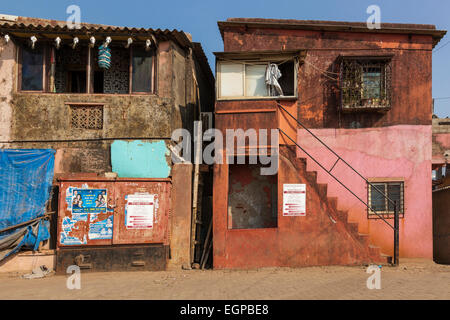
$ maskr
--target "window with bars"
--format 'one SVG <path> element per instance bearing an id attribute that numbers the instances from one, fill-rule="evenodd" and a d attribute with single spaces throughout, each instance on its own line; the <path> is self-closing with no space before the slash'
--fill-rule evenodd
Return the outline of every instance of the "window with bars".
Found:
<path id="1" fill-rule="evenodd" d="M 71 127 L 78 129 L 84 129 L 99 130 L 103 129 L 103 105 L 70 105 L 71 117 Z"/>
<path id="2" fill-rule="evenodd" d="M 56 93 L 101 94 L 154 94 L 156 90 L 155 80 L 156 76 L 156 50 L 144 50 L 143 45 L 137 42 L 128 49 L 119 44 L 110 45 L 111 53 L 111 67 L 106 70 L 99 67 L 98 62 L 98 47 L 91 48 L 84 42 L 73 48 L 71 44 L 61 44 L 61 48 L 57 49 L 48 41 L 39 41 L 32 50 L 26 42 L 20 42 L 19 49 L 19 58 L 18 91 L 35 91 Z"/>
<path id="3" fill-rule="evenodd" d="M 391 63 L 390 58 L 383 57 L 373 58 L 349 57 L 344 57 L 341 60 L 340 71 L 341 107 L 343 112 L 360 111 L 385 111 L 390 109 L 391 105 Z"/>
<path id="4" fill-rule="evenodd" d="M 385 195 L 393 201 L 396 201 L 397 205 L 398 212 L 400 217 L 404 216 L 404 181 L 386 181 L 384 182 L 371 182 L 371 184 L 368 184 L 368 202 L 371 208 L 373 208 L 376 212 L 376 214 L 371 210 L 368 209 L 368 218 L 379 218 L 379 216 L 386 218 L 394 218 L 394 205 L 390 201 L 386 199 Z"/>

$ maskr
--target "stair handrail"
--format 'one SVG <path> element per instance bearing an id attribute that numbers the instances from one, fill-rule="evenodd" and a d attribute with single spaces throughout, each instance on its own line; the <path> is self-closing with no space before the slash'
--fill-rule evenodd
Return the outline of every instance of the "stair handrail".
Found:
<path id="1" fill-rule="evenodd" d="M 276 128 L 281 132 L 317 164 L 363 204 L 383 221 L 394 231 L 394 265 L 398 265 L 399 245 L 399 218 L 397 206 L 397 202 L 389 198 L 386 194 L 382 192 L 369 181 L 340 156 L 304 125 L 287 110 L 278 102 L 276 102 L 277 106 L 282 109 L 303 128 L 324 146 L 337 157 L 336 161 L 333 165 L 329 171 L 311 155 L 295 141 L 283 130 L 280 128 Z M 351 169 L 361 178 L 369 185 L 373 188 L 387 200 L 394 205 L 394 226 L 391 225 L 385 218 L 380 215 L 367 203 L 358 196 L 336 177 L 331 172 L 339 161 L 341 161 Z"/>

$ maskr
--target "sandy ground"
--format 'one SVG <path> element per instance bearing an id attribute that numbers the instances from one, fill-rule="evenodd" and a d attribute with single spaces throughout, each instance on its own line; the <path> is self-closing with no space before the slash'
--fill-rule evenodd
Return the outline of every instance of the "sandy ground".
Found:
<path id="1" fill-rule="evenodd" d="M 0 274 L 0 299 L 450 299 L 450 266 L 439 265 L 427 260 L 402 260 L 399 268 L 383 266 L 381 274 L 381 290 L 368 290 L 365 282 L 370 275 L 366 273 L 366 267 L 346 267 L 334 266 L 330 267 L 286 268 L 268 268 L 247 271 L 239 270 L 188 270 L 156 272 L 131 272 L 87 273 L 81 274 L 81 290 L 69 290 L 66 286 L 67 276 L 48 275 L 46 278 L 29 280 L 21 278 L 19 274 Z"/>

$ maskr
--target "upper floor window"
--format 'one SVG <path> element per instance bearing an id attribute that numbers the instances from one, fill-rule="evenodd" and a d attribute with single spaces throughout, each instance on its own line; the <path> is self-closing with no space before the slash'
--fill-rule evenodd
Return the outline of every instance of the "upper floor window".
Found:
<path id="1" fill-rule="evenodd" d="M 20 71 L 21 77 L 20 86 L 21 90 L 26 91 L 43 91 L 44 69 L 44 59 L 43 48 L 39 46 L 33 49 L 29 48 L 24 48 L 21 52 L 21 66 Z"/>
<path id="2" fill-rule="evenodd" d="M 296 97 L 296 63 L 293 58 L 283 61 L 276 59 L 262 61 L 252 60 L 230 60 L 219 61 L 217 65 L 218 76 L 217 77 L 217 95 L 219 99 L 241 99 L 283 97 Z"/>
<path id="3" fill-rule="evenodd" d="M 374 58 L 370 57 L 343 57 L 341 61 L 340 70 L 341 102 L 341 107 L 343 111 L 384 111 L 390 109 L 391 105 L 391 67 L 390 58 L 382 57 L 378 57 Z"/>
<path id="4" fill-rule="evenodd" d="M 151 76 L 153 73 L 153 57 L 154 55 L 152 51 L 147 51 L 143 49 L 133 49 L 132 66 L 132 92 L 151 92 L 153 83 L 152 82 L 153 77 Z"/>
<path id="5" fill-rule="evenodd" d="M 74 48 L 69 44 L 61 44 L 60 48 L 56 49 L 53 43 L 43 42 L 32 49 L 25 43 L 20 47 L 21 69 L 19 77 L 19 89 L 23 91 L 39 91 L 57 93 L 90 93 L 111 94 L 154 93 L 155 61 L 155 51 L 142 48 L 137 44 L 127 49 L 122 45 L 112 45 L 108 48 L 110 55 L 109 65 L 105 68 L 99 65 L 99 47 L 89 48 L 87 44 L 80 43 Z"/>

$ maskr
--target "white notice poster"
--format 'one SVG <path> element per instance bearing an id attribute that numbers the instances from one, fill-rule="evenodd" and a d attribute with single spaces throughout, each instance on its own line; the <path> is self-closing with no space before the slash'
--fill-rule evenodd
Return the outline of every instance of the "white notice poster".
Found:
<path id="1" fill-rule="evenodd" d="M 147 194 L 134 194 L 127 196 L 126 210 L 126 216 L 125 223 L 127 229 L 150 229 L 153 227 L 154 209 L 154 199 L 155 195 Z"/>
<path id="2" fill-rule="evenodd" d="M 283 216 L 306 216 L 306 184 L 283 184 Z"/>

